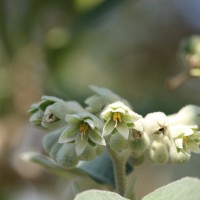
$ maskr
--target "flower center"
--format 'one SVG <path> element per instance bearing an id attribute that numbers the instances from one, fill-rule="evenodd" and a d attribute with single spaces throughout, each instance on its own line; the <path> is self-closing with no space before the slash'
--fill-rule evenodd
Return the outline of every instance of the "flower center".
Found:
<path id="1" fill-rule="evenodd" d="M 85 135 L 88 130 L 89 126 L 87 123 L 83 122 L 82 125 L 81 123 L 79 129 L 81 134 Z"/>
<path id="2" fill-rule="evenodd" d="M 121 122 L 122 120 L 121 113 L 117 112 L 114 112 L 112 118 L 114 122 Z"/>
<path id="3" fill-rule="evenodd" d="M 59 119 L 53 114 L 46 114 L 48 115 L 44 115 L 43 120 L 42 118 L 43 122 L 48 123 L 57 121 Z"/>

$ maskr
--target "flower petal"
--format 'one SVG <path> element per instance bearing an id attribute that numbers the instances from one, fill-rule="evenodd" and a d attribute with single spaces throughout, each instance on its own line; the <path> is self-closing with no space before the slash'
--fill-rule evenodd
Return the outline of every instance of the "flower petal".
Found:
<path id="1" fill-rule="evenodd" d="M 88 136 L 92 142 L 93 142 L 100 145 L 106 145 L 104 138 L 103 138 L 99 132 L 94 129 L 95 130 L 90 130 L 90 133 L 89 131 Z"/>
<path id="2" fill-rule="evenodd" d="M 200 140 L 200 131 L 198 131 L 194 132 L 191 136 L 190 134 L 189 139 L 193 139 L 191 140 L 196 139 Z"/>
<path id="3" fill-rule="evenodd" d="M 83 152 L 86 147 L 88 139 L 88 138 L 87 134 L 83 134 L 79 132 L 76 137 L 75 140 L 75 149 L 76 153 L 78 156 Z"/>
<path id="4" fill-rule="evenodd" d="M 81 121 L 81 117 L 77 114 L 72 114 L 70 115 L 66 115 L 65 117 L 65 121 L 70 124 L 76 124 L 80 122 Z"/>
<path id="5" fill-rule="evenodd" d="M 190 136 L 194 134 L 194 131 L 191 129 L 193 128 L 187 127 L 186 126 L 184 136 Z"/>
<path id="6" fill-rule="evenodd" d="M 64 143 L 74 141 L 78 130 L 78 126 L 72 125 L 68 125 L 64 130 L 61 135 L 59 139 L 59 143 Z"/>
<path id="7" fill-rule="evenodd" d="M 101 117 L 105 120 L 106 120 L 106 121 L 110 119 L 113 114 L 113 113 L 111 108 L 107 108 L 101 113 Z"/>
<path id="8" fill-rule="evenodd" d="M 94 122 L 90 119 L 85 119 L 84 122 L 86 122 L 93 130 L 95 127 Z"/>
<path id="9" fill-rule="evenodd" d="M 52 105 L 47 107 L 49 107 L 49 111 L 54 114 L 54 115 L 60 119 L 65 120 L 66 113 L 67 115 L 68 113 L 69 115 L 68 110 L 64 102 L 57 102 L 55 103 Z"/>
<path id="10" fill-rule="evenodd" d="M 200 153 L 200 149 L 198 144 L 194 142 L 188 142 L 187 144 L 189 149 L 193 152 L 196 153 Z"/>
<path id="11" fill-rule="evenodd" d="M 125 114 L 125 110 L 123 108 L 119 107 L 120 108 L 113 108 L 113 112 L 118 112 L 122 114 Z"/>
<path id="12" fill-rule="evenodd" d="M 126 123 L 133 123 L 135 121 L 140 120 L 138 119 L 142 118 L 142 116 L 134 112 L 130 112 L 127 114 L 123 115 L 123 121 Z"/>
<path id="13" fill-rule="evenodd" d="M 129 135 L 129 131 L 128 127 L 125 122 L 121 121 L 123 122 L 118 123 L 116 128 L 119 133 L 126 139 L 128 140 Z"/>
<path id="14" fill-rule="evenodd" d="M 174 141 L 177 148 L 183 149 L 183 138 L 176 138 L 175 141 Z"/>
<path id="15" fill-rule="evenodd" d="M 107 121 L 103 128 L 103 134 L 101 135 L 106 136 L 108 135 L 114 130 L 115 126 L 115 122 L 111 119 Z"/>

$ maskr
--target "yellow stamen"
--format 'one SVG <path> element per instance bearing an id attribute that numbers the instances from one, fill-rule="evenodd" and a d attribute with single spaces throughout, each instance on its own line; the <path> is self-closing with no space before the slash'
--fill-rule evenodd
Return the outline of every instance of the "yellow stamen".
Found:
<path id="1" fill-rule="evenodd" d="M 119 112 L 115 112 L 115 114 L 114 112 L 112 118 L 114 122 L 121 122 L 122 120 L 121 114 Z"/>
<path id="2" fill-rule="evenodd" d="M 88 130 L 89 127 L 87 123 L 82 123 L 81 125 L 80 123 L 79 131 L 80 129 L 80 133 L 84 135 Z"/>

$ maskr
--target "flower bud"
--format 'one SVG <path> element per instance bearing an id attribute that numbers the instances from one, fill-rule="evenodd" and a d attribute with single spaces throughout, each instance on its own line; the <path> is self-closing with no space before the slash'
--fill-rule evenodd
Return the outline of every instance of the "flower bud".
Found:
<path id="1" fill-rule="evenodd" d="M 74 101 L 64 101 L 61 99 L 55 97 L 47 96 L 43 96 L 40 102 L 36 103 L 32 105 L 28 112 L 31 116 L 30 117 L 30 122 L 35 126 L 47 129 L 52 129 L 60 127 L 66 124 L 65 119 L 66 114 L 73 114 L 79 112 L 83 112 L 84 110 L 79 103 L 78 103 Z"/>
<path id="2" fill-rule="evenodd" d="M 157 139 L 163 137 L 167 132 L 168 121 L 166 115 L 162 112 L 153 112 L 155 113 L 151 113 L 146 116 L 143 121 L 144 131 L 148 134 L 151 139 Z"/>
<path id="3" fill-rule="evenodd" d="M 150 144 L 150 142 L 149 138 L 145 132 L 140 132 L 134 129 L 132 129 L 132 133 L 131 134 L 133 135 L 133 139 L 128 142 L 128 148 L 133 152 L 137 153 L 141 152 L 142 153 L 147 150 Z M 135 136 L 138 135 L 137 137 Z"/>
<path id="4" fill-rule="evenodd" d="M 102 154 L 105 150 L 106 149 L 105 146 L 100 145 L 96 145 L 96 155 L 98 156 Z"/>
<path id="5" fill-rule="evenodd" d="M 94 159 L 96 156 L 96 146 L 92 146 L 89 144 L 87 144 L 84 150 L 79 157 L 80 160 L 88 161 Z"/>
<path id="6" fill-rule="evenodd" d="M 144 155 L 142 155 L 136 158 L 133 156 L 130 157 L 128 161 L 129 164 L 133 166 L 138 166 L 144 163 Z"/>
<path id="7" fill-rule="evenodd" d="M 76 154 L 74 144 L 72 143 L 66 143 L 62 145 L 61 146 L 61 147 L 56 154 L 56 160 L 58 163 L 59 164 L 64 167 L 68 169 L 73 168 L 78 164 L 79 160 Z"/>
<path id="8" fill-rule="evenodd" d="M 169 155 L 168 150 L 165 144 L 164 145 L 162 141 L 153 141 L 149 149 L 149 158 L 153 163 L 160 164 L 166 164 L 168 161 Z"/>
<path id="9" fill-rule="evenodd" d="M 47 134 L 44 136 L 42 144 L 43 144 L 43 148 L 44 148 L 46 152 L 49 152 L 52 147 L 55 143 L 58 143 L 58 139 L 61 134 L 61 133 L 63 129 L 59 129 L 57 130 L 56 130 Z"/>
<path id="10" fill-rule="evenodd" d="M 120 151 L 126 148 L 127 144 L 127 141 L 123 138 L 125 137 L 123 137 L 119 134 L 118 133 L 114 133 L 110 138 L 109 143 L 110 147 L 114 150 L 116 151 Z"/>
<path id="11" fill-rule="evenodd" d="M 50 149 L 49 154 L 49 156 L 55 160 L 57 153 L 62 146 L 62 145 L 57 142 L 55 142 Z"/>

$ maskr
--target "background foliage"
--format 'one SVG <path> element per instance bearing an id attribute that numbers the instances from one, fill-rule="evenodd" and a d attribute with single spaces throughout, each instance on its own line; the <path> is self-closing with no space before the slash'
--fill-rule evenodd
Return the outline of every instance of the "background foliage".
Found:
<path id="1" fill-rule="evenodd" d="M 123 1 L 117 0 L 70 0 L 66 1 L 10 0 L 0 0 L 0 130 L 0 199 L 4 200 L 43 199 L 55 199 L 55 195 L 58 199 L 64 199 L 71 189 L 66 190 L 66 180 L 43 172 L 39 167 L 20 161 L 18 154 L 26 150 L 33 150 L 42 151 L 40 142 L 43 135 L 30 127 L 28 121 L 27 110 L 32 103 L 39 100 L 42 94 L 53 95 L 69 100 L 75 99 L 81 102 L 89 95 L 88 85 L 92 84 L 109 88 L 129 100 L 137 112 L 144 115 L 149 112 L 161 110 L 169 114 L 175 112 L 186 104 L 199 104 L 200 97 L 199 79 L 193 79 L 187 82 L 175 91 L 170 91 L 167 87 L 167 80 L 181 71 L 182 67 L 177 57 L 177 51 L 181 40 L 193 34 L 198 34 L 200 29 L 198 15 L 200 7 L 198 1 L 194 0 L 190 1 L 160 0 Z M 198 170 L 200 166 L 198 159 L 193 155 L 192 161 L 185 166 L 153 166 L 145 165 L 136 169 L 136 173 L 139 178 L 137 184 L 138 198 L 161 185 L 187 175 L 200 177 Z"/>

